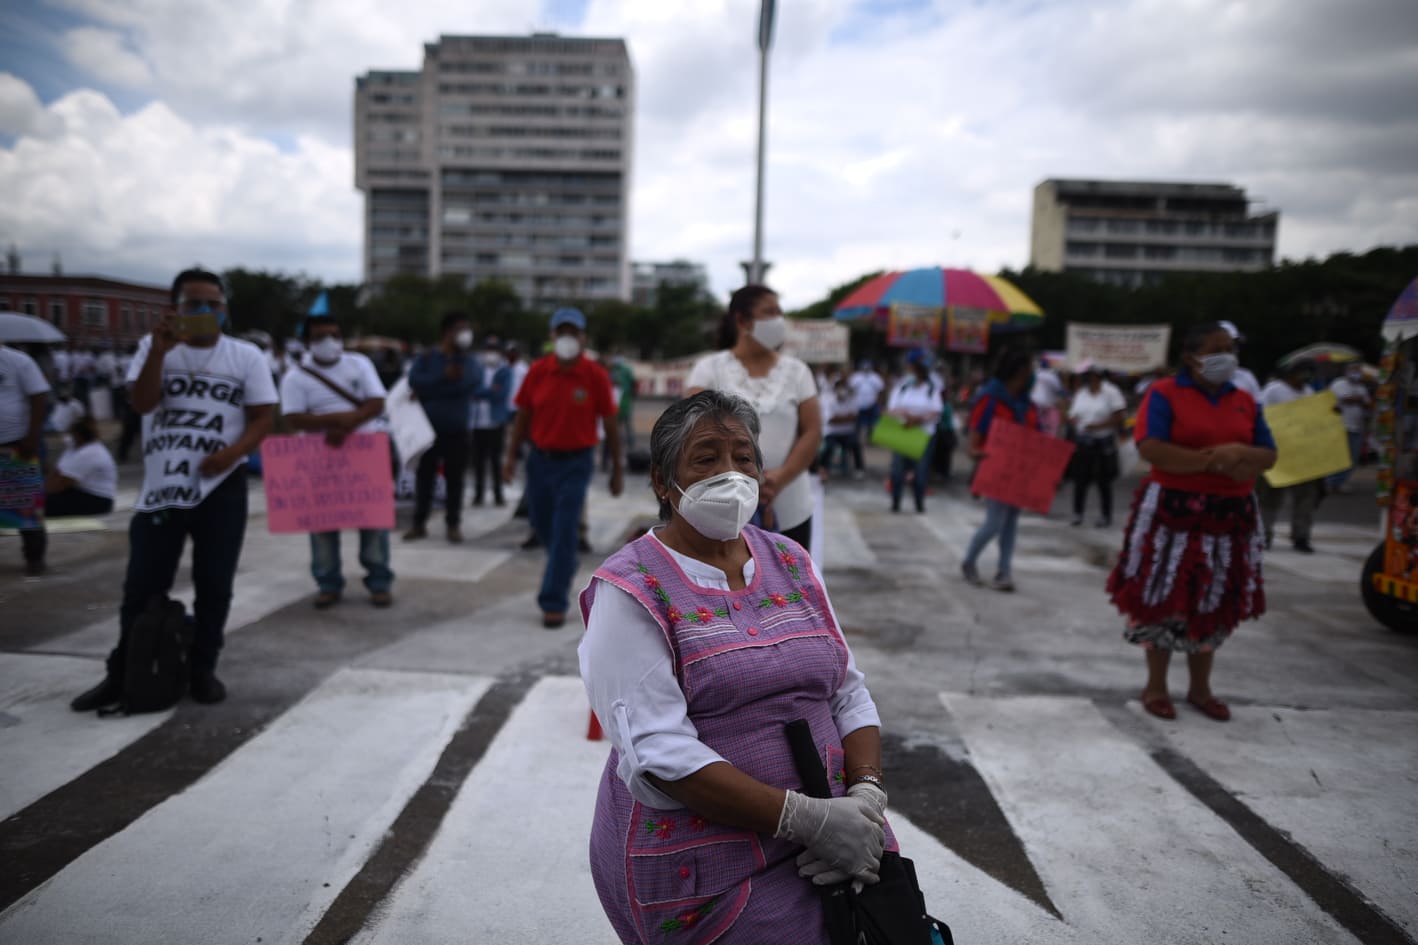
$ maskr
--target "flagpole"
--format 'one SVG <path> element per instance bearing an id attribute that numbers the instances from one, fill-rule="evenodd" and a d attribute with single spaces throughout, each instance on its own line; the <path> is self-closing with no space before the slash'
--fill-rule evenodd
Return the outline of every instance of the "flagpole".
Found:
<path id="1" fill-rule="evenodd" d="M 761 0 L 760 21 L 758 43 L 760 58 L 759 86 L 757 162 L 755 220 L 752 260 L 748 276 L 751 283 L 760 283 L 764 280 L 766 269 L 763 259 L 763 207 L 766 143 L 766 100 L 769 51 L 771 47 L 775 0 Z"/>

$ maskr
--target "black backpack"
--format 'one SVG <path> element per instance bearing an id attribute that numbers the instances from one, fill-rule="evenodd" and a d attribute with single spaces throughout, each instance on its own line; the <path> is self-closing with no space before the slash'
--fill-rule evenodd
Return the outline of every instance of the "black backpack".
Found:
<path id="1" fill-rule="evenodd" d="M 192 624 L 182 603 L 160 595 L 153 597 L 148 606 L 133 624 L 128 637 L 123 679 L 123 696 L 117 706 L 103 714 L 130 714 L 165 710 L 176 704 L 188 690 L 190 669 L 189 658 L 193 634 Z"/>

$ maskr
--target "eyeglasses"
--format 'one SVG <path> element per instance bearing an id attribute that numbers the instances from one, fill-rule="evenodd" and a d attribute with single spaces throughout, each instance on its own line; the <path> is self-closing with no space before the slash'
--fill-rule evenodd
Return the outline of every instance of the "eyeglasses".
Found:
<path id="1" fill-rule="evenodd" d="M 184 299 L 177 302 L 177 310 L 183 314 L 219 314 L 226 311 L 226 302 L 218 300 Z"/>

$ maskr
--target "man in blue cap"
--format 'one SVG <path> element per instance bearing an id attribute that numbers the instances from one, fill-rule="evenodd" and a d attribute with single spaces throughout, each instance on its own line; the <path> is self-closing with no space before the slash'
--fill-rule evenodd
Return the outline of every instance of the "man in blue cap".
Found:
<path id="1" fill-rule="evenodd" d="M 516 396 L 516 421 L 508 444 L 503 473 L 506 482 L 513 481 L 521 444 L 529 439 L 532 447 L 527 460 L 526 483 L 530 521 L 541 544 L 547 549 L 547 563 L 538 600 L 547 630 L 563 626 L 569 605 L 569 588 L 577 567 L 577 530 L 594 466 L 594 449 L 599 439 L 597 421 L 602 421 L 612 464 L 609 486 L 612 496 L 620 496 L 623 486 L 623 465 L 611 383 L 605 368 L 584 356 L 586 321 L 584 314 L 575 308 L 561 308 L 550 319 L 553 352 L 533 363 Z"/>

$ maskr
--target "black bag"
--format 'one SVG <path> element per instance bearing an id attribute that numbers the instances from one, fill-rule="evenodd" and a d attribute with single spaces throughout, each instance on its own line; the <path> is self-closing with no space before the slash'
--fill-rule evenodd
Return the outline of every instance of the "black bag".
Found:
<path id="1" fill-rule="evenodd" d="M 186 694 L 190 676 L 189 656 L 193 637 L 192 626 L 182 603 L 160 595 L 152 598 L 144 612 L 135 620 L 128 637 L 123 679 L 123 696 L 117 706 L 100 714 L 127 714 L 162 711 L 172 707 Z"/>
<path id="2" fill-rule="evenodd" d="M 823 900 L 825 924 L 831 945 L 954 945 L 949 926 L 927 913 L 912 861 L 895 852 L 883 852 L 879 871 L 880 882 L 863 888 L 860 893 L 854 892 L 851 882 L 819 888 Z M 808 724 L 802 719 L 786 724 L 788 740 L 805 794 L 816 797 L 831 797 L 825 770 L 821 766 Z"/>

